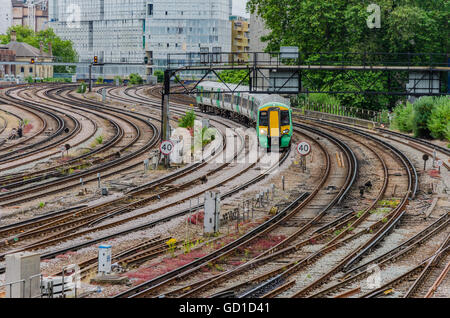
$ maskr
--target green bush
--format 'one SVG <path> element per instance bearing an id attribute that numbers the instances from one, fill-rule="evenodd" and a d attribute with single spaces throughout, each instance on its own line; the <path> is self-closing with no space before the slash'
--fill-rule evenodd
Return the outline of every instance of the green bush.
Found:
<path id="1" fill-rule="evenodd" d="M 54 83 L 70 83 L 72 82 L 70 78 L 45 78 L 41 81 L 45 82 Z"/>
<path id="2" fill-rule="evenodd" d="M 194 127 L 196 116 L 193 110 L 191 110 L 186 112 L 186 115 L 179 119 L 179 127 L 187 128 L 191 128 Z"/>
<path id="3" fill-rule="evenodd" d="M 447 125 L 445 139 L 446 137 L 446 140 L 450 141 L 450 125 Z M 450 147 L 450 143 L 446 146 L 448 146 L 449 149 Z"/>
<path id="4" fill-rule="evenodd" d="M 83 95 L 86 91 L 86 85 L 83 81 L 78 88 L 77 91 L 77 93 L 82 93 Z"/>
<path id="5" fill-rule="evenodd" d="M 104 81 L 103 77 L 98 77 L 96 83 L 97 84 L 103 84 L 104 82 Z"/>
<path id="6" fill-rule="evenodd" d="M 164 72 L 162 70 L 159 70 L 155 71 L 153 75 L 157 77 L 157 81 L 158 83 L 162 83 L 164 80 Z"/>
<path id="7" fill-rule="evenodd" d="M 395 107 L 392 122 L 392 128 L 397 129 L 402 132 L 408 132 L 406 133 L 412 132 L 413 128 L 413 106 L 409 101 L 406 105 L 406 106 L 402 104 Z"/>
<path id="8" fill-rule="evenodd" d="M 143 80 L 141 76 L 140 75 L 136 73 L 133 73 L 129 75 L 129 83 L 133 85 L 139 84 L 143 84 Z"/>
<path id="9" fill-rule="evenodd" d="M 428 128 L 432 137 L 438 139 L 446 139 L 450 141 L 450 99 L 447 97 L 440 97 L 434 99 L 434 105 L 427 123 Z"/>
<path id="10" fill-rule="evenodd" d="M 309 94 L 305 101 L 306 102 L 318 104 L 327 105 L 335 105 L 339 106 L 340 105 L 340 101 L 335 97 L 331 95 L 323 93 L 317 93 L 315 94 Z"/>
<path id="11" fill-rule="evenodd" d="M 102 144 L 103 142 L 103 136 L 101 135 L 95 138 L 95 139 L 98 144 Z"/>
<path id="12" fill-rule="evenodd" d="M 381 112 L 381 116 L 380 117 L 381 123 L 388 124 L 390 123 L 389 118 L 389 111 L 385 109 L 384 108 Z"/>
<path id="13" fill-rule="evenodd" d="M 114 79 L 114 85 L 118 79 L 120 85 L 121 84 L 123 83 L 123 79 L 119 76 L 115 76 Z"/>
<path id="14" fill-rule="evenodd" d="M 25 78 L 25 81 L 30 84 L 34 82 L 33 78 L 31 77 L 33 76 L 29 76 Z"/>
<path id="15" fill-rule="evenodd" d="M 428 97 L 422 97 L 414 103 L 413 122 L 413 132 L 415 137 L 421 137 L 430 138 L 430 132 L 428 128 L 428 121 L 430 117 L 433 107 L 434 101 L 433 97 L 426 96 Z"/>

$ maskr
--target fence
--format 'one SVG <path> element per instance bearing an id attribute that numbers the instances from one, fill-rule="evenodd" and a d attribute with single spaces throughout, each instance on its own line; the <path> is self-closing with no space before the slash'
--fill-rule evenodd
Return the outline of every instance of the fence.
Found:
<path id="1" fill-rule="evenodd" d="M 380 125 L 382 124 L 386 127 L 388 127 L 390 123 L 389 116 L 387 111 L 376 111 L 364 109 L 353 107 L 349 107 L 337 105 L 314 103 L 310 103 L 306 102 L 299 105 L 298 107 L 303 111 L 323 113 L 334 115 L 333 118 L 340 117 L 346 117 L 356 119 L 360 119 L 365 121 L 374 122 Z"/>

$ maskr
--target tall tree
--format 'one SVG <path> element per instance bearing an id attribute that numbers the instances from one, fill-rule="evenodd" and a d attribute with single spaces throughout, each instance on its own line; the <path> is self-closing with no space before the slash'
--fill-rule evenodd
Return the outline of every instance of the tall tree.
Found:
<path id="1" fill-rule="evenodd" d="M 267 43 L 267 51 L 278 51 L 281 46 L 298 46 L 300 52 L 311 53 L 303 57 L 310 61 L 317 58 L 316 52 L 382 52 L 391 53 L 391 57 L 397 60 L 406 60 L 412 57 L 402 53 L 448 53 L 448 21 L 450 14 L 449 0 L 435 0 L 431 1 L 411 0 L 255 0 L 249 0 L 248 5 L 250 12 L 255 13 L 262 17 L 270 33 L 261 39 Z M 373 81 L 375 73 L 351 74 L 352 80 L 342 74 L 324 72 L 321 76 L 312 76 L 307 85 L 325 88 L 345 90 L 355 85 L 362 88 Z M 380 104 L 387 105 L 387 98 L 382 96 L 378 98 L 338 95 L 339 99 L 354 106 L 378 108 Z M 372 12 L 368 12 L 368 5 L 375 3 L 380 6 L 381 22 L 380 28 L 369 28 L 367 21 Z M 387 85 L 386 76 L 381 76 L 374 84 L 379 88 Z M 389 104 L 393 104 L 396 98 L 389 98 Z M 429 57 L 419 57 L 426 61 Z M 339 58 L 352 58 L 348 55 Z"/>

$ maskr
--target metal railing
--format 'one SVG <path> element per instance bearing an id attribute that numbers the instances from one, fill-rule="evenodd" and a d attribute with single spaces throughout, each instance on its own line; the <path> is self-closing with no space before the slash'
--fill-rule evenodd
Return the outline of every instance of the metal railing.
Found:
<path id="1" fill-rule="evenodd" d="M 329 104 L 325 104 L 309 102 L 299 103 L 297 108 L 293 108 L 301 111 L 305 110 L 309 111 L 325 113 L 337 116 L 344 117 L 357 118 L 359 119 L 377 122 L 378 124 L 382 124 L 386 127 L 390 126 L 389 116 L 387 111 L 377 111 L 366 109 Z"/>
<path id="2" fill-rule="evenodd" d="M 360 66 L 371 67 L 382 66 L 387 67 L 402 66 L 406 68 L 413 67 L 448 67 L 447 53 L 397 53 L 375 52 L 298 52 L 294 53 L 276 52 L 191 52 L 189 53 L 172 53 L 167 55 L 167 66 L 172 69 L 183 67 L 188 67 L 203 66 L 206 64 L 217 66 L 246 66 L 251 67 L 259 65 L 264 65 L 272 67 L 277 67 L 285 65 L 320 66 L 334 66 L 338 67 L 349 66 Z M 250 54 L 250 61 L 246 62 L 228 59 L 229 56 L 241 54 L 246 53 Z"/>
<path id="3" fill-rule="evenodd" d="M 22 298 L 25 298 L 25 286 L 26 280 L 24 279 L 20 280 L 19 280 L 3 284 L 4 285 L 0 285 L 0 288 L 9 286 L 9 298 L 13 298 L 12 293 L 12 289 L 13 285 L 21 283 L 22 285 L 23 283 L 22 290 Z"/>

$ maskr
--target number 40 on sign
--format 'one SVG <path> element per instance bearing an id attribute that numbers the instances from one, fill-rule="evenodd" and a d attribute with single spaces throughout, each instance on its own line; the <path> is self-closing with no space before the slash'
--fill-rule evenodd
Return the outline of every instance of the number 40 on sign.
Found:
<path id="1" fill-rule="evenodd" d="M 300 155 L 304 156 L 308 155 L 311 151 L 311 147 L 309 143 L 305 142 L 300 142 L 297 146 L 297 150 Z"/>
<path id="2" fill-rule="evenodd" d="M 170 141 L 163 141 L 160 146 L 160 150 L 163 155 L 168 155 L 172 152 L 174 148 L 174 144 Z"/>

